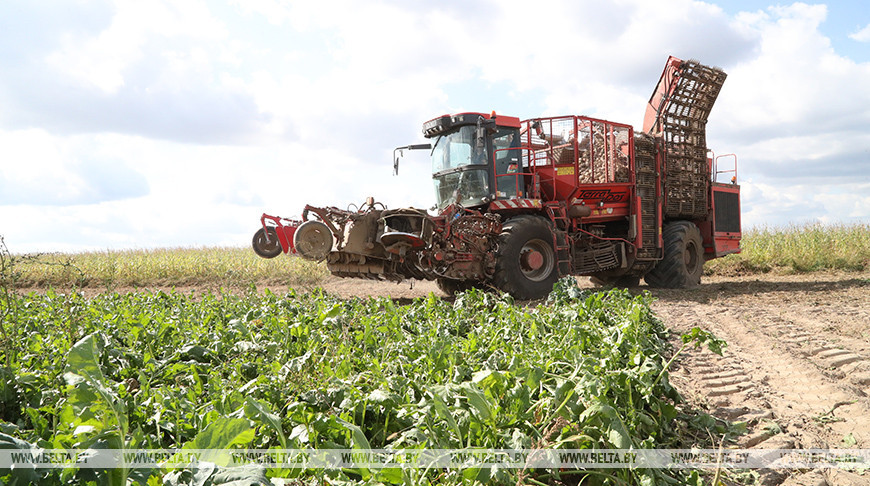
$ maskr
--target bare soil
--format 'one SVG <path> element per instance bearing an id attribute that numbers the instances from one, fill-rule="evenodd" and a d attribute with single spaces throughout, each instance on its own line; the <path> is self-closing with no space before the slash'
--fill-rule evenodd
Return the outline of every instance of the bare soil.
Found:
<path id="1" fill-rule="evenodd" d="M 696 326 L 709 330 L 729 344 L 721 357 L 706 350 L 692 350 L 682 357 L 672 375 L 674 382 L 681 392 L 719 418 L 748 424 L 748 432 L 738 439 L 736 446 L 747 448 L 834 448 L 870 449 L 870 275 L 864 274 L 814 274 L 794 276 L 758 276 L 709 279 L 697 290 L 652 290 L 658 300 L 652 308 L 671 330 L 681 334 Z M 839 485 L 870 484 L 870 474 L 860 475 L 832 470 L 794 472 L 761 471 L 763 484 Z"/>
<path id="2" fill-rule="evenodd" d="M 689 290 L 661 290 L 641 286 L 633 291 L 648 291 L 657 299 L 652 308 L 672 332 L 675 349 L 680 346 L 679 336 L 697 325 L 729 343 L 721 357 L 705 349 L 689 349 L 678 357 L 672 372 L 672 382 L 692 404 L 729 423 L 745 423 L 748 431 L 727 447 L 782 449 L 802 448 L 870 449 L 870 273 L 818 273 L 799 275 L 759 275 L 728 277 L 705 277 L 701 287 Z M 434 283 L 399 284 L 346 279 L 331 279 L 323 287 L 329 292 L 343 297 L 380 295 L 402 300 L 440 293 Z M 813 486 L 870 485 L 870 471 L 862 474 L 827 469 L 807 471 L 768 470 L 756 471 L 758 483 Z M 583 286 L 593 286 L 585 279 L 578 279 Z"/>

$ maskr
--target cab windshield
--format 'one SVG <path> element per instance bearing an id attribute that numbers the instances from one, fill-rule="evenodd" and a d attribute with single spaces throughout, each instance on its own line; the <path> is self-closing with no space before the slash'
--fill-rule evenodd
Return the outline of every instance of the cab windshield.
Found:
<path id="1" fill-rule="evenodd" d="M 474 126 L 469 125 L 460 127 L 455 131 L 439 136 L 434 144 L 432 151 L 433 174 L 456 168 L 474 164 L 486 165 L 485 149 L 483 145 L 478 146 L 475 135 L 476 131 Z"/>
<path id="2" fill-rule="evenodd" d="M 437 206 L 442 209 L 455 202 L 468 207 L 484 204 L 489 196 L 486 145 L 476 138 L 476 126 L 466 125 L 436 138 L 431 154 L 433 175 L 436 190 Z"/>

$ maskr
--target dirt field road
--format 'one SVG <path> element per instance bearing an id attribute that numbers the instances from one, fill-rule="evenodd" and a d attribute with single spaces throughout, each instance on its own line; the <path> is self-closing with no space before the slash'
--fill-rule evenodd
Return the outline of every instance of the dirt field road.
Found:
<path id="1" fill-rule="evenodd" d="M 721 357 L 705 349 L 688 351 L 679 357 L 671 379 L 685 397 L 714 416 L 733 422 L 746 422 L 748 432 L 738 438 L 736 446 L 744 448 L 853 448 L 870 449 L 870 273 L 849 273 L 788 276 L 757 275 L 748 277 L 707 277 L 700 288 L 691 290 L 659 290 L 640 287 L 638 291 L 649 290 L 658 299 L 653 306 L 655 312 L 674 333 L 674 344 L 678 345 L 678 335 L 696 326 L 711 331 L 729 344 Z M 760 471 L 758 480 L 762 484 L 811 485 L 870 485 L 870 471 L 862 475 L 832 470 L 809 471 Z M 344 296 L 389 295 L 395 298 L 420 297 L 439 290 L 431 283 L 419 283 L 415 286 L 336 279 L 324 285 L 329 292 Z"/>
<path id="2" fill-rule="evenodd" d="M 683 333 L 695 326 L 710 330 L 729 344 L 721 357 L 708 351 L 692 350 L 680 360 L 673 379 L 682 392 L 720 418 L 747 423 L 749 432 L 738 440 L 738 445 L 747 448 L 870 448 L 870 274 L 813 275 L 807 276 L 775 277 L 760 276 L 740 279 L 716 279 L 693 291 L 653 291 L 659 299 L 653 308 L 671 330 Z M 870 474 L 860 475 L 826 470 L 801 472 L 788 476 L 767 470 L 762 476 L 765 484 L 850 485 L 870 485 Z"/>

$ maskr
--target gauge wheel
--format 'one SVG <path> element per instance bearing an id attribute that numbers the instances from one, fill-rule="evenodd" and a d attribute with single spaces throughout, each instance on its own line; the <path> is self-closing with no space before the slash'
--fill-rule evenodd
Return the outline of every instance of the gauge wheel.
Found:
<path id="1" fill-rule="evenodd" d="M 307 260 L 320 261 L 324 260 L 332 250 L 333 242 L 333 236 L 328 226 L 322 222 L 312 220 L 304 223 L 297 228 L 294 235 L 294 246 L 298 254 Z"/>
<path id="2" fill-rule="evenodd" d="M 276 231 L 274 227 L 268 227 L 268 237 L 265 229 L 261 228 L 255 234 L 252 241 L 253 248 L 256 254 L 264 258 L 274 258 L 281 254 L 283 250 Z"/>

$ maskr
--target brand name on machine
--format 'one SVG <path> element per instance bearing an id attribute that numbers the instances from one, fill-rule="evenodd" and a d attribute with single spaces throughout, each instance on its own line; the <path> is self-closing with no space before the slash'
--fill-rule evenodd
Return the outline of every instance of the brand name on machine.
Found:
<path id="1" fill-rule="evenodd" d="M 577 197 L 577 199 L 599 199 L 605 202 L 621 202 L 626 200 L 626 193 L 615 193 L 610 190 L 583 190 Z"/>

